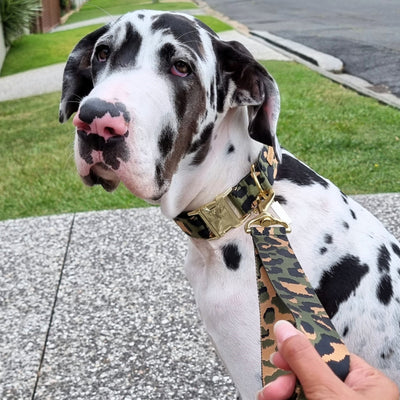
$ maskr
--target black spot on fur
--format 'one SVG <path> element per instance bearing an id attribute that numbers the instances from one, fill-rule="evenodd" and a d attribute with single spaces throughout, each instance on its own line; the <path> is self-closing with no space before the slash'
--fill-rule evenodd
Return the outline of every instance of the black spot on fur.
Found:
<path id="1" fill-rule="evenodd" d="M 161 68 L 165 68 L 170 66 L 172 57 L 174 56 L 176 52 L 176 48 L 171 43 L 167 43 L 163 45 L 159 51 L 159 56 L 162 63 L 163 63 Z"/>
<path id="2" fill-rule="evenodd" d="M 227 151 L 227 154 L 233 153 L 235 150 L 235 148 L 233 144 L 230 144 Z"/>
<path id="3" fill-rule="evenodd" d="M 126 23 L 126 30 L 124 40 L 117 51 L 112 51 L 110 59 L 110 63 L 114 69 L 122 68 L 135 65 L 137 56 L 142 43 L 142 38 L 140 34 L 136 31 L 130 23 Z"/>
<path id="4" fill-rule="evenodd" d="M 350 212 L 353 219 L 356 220 L 357 218 L 357 217 L 354 211 L 350 209 Z"/>
<path id="5" fill-rule="evenodd" d="M 392 243 L 391 245 L 394 253 L 400 258 L 400 248 L 396 243 Z"/>
<path id="6" fill-rule="evenodd" d="M 279 166 L 277 174 L 276 180 L 281 180 L 286 179 L 300 186 L 306 186 L 315 184 L 319 184 L 325 188 L 329 188 L 329 183 L 315 172 L 295 158 L 283 153 L 282 162 Z"/>
<path id="7" fill-rule="evenodd" d="M 224 77 L 224 75 L 217 70 L 216 74 L 217 92 L 217 110 L 220 114 L 221 113 L 223 112 L 226 99 L 229 87 L 229 79 L 228 77 Z"/>
<path id="8" fill-rule="evenodd" d="M 384 244 L 379 248 L 378 259 L 378 266 L 379 272 L 389 272 L 390 268 L 390 264 L 391 258 L 390 254 L 386 246 Z"/>
<path id="9" fill-rule="evenodd" d="M 89 164 L 93 164 L 93 159 L 91 154 L 93 150 L 98 151 L 102 151 L 103 153 L 104 162 L 115 170 L 119 168 L 120 164 L 120 160 L 128 162 L 130 153 L 127 145 L 125 139 L 128 135 L 128 133 L 123 136 L 115 136 L 111 137 L 106 141 L 102 136 L 95 134 L 88 134 L 84 131 L 78 130 L 77 134 L 80 140 L 78 146 L 80 156 Z"/>
<path id="10" fill-rule="evenodd" d="M 177 41 L 191 49 L 201 58 L 203 57 L 204 50 L 197 26 L 195 21 L 192 21 L 184 16 L 173 14 L 163 14 L 156 16 L 151 28 L 154 31 L 161 30 L 172 34 Z"/>
<path id="11" fill-rule="evenodd" d="M 145 18 L 144 14 L 138 14 L 138 18 L 143 20 Z"/>
<path id="12" fill-rule="evenodd" d="M 326 247 L 322 247 L 321 249 L 320 247 L 320 254 L 322 255 L 326 253 L 328 251 Z"/>
<path id="13" fill-rule="evenodd" d="M 210 105 L 214 110 L 215 106 L 215 93 L 214 82 L 212 82 L 210 86 Z"/>
<path id="14" fill-rule="evenodd" d="M 349 224 L 345 221 L 343 221 L 343 226 L 345 229 L 349 229 Z"/>
<path id="15" fill-rule="evenodd" d="M 348 204 L 347 196 L 348 198 L 348 196 L 341 191 L 340 193 L 341 193 L 343 201 L 347 204 Z"/>
<path id="16" fill-rule="evenodd" d="M 173 129 L 169 126 L 165 126 L 167 127 L 164 127 L 160 135 L 158 142 L 158 146 L 162 157 L 164 158 L 168 155 L 172 148 L 173 144 L 174 133 Z"/>
<path id="17" fill-rule="evenodd" d="M 285 197 L 281 195 L 276 195 L 275 198 L 275 200 L 281 204 L 287 204 L 287 201 Z"/>
<path id="18" fill-rule="evenodd" d="M 391 348 L 389 348 L 386 352 L 382 352 L 380 355 L 381 358 L 385 360 L 385 359 L 389 359 L 394 353 L 394 350 Z"/>
<path id="19" fill-rule="evenodd" d="M 230 243 L 222 247 L 222 251 L 224 262 L 228 269 L 233 270 L 237 270 L 239 267 L 241 259 L 241 255 L 236 244 L 232 243 Z"/>
<path id="20" fill-rule="evenodd" d="M 342 336 L 342 337 L 346 337 L 349 331 L 349 327 L 347 326 L 346 325 L 343 331 Z"/>
<path id="21" fill-rule="evenodd" d="M 338 263 L 333 265 L 329 270 L 324 272 L 320 280 L 316 293 L 331 319 L 336 314 L 341 303 L 345 301 L 350 297 L 351 293 L 356 290 L 365 274 L 370 270 L 367 264 L 361 264 L 359 258 L 349 254 L 341 258 Z"/>
<path id="22" fill-rule="evenodd" d="M 101 118 L 108 113 L 112 117 L 117 117 L 122 114 L 125 122 L 130 123 L 130 115 L 123 103 L 119 102 L 114 103 L 108 102 L 96 97 L 88 99 L 81 107 L 79 111 L 79 117 L 84 123 L 91 124 L 95 118 Z"/>
<path id="23" fill-rule="evenodd" d="M 330 234 L 326 234 L 324 237 L 324 239 L 325 243 L 330 244 L 334 243 L 333 242 L 333 239 L 331 235 Z"/>
<path id="24" fill-rule="evenodd" d="M 386 305 L 389 303 L 393 295 L 393 289 L 391 277 L 387 274 L 384 274 L 381 278 L 381 279 L 377 288 L 377 292 L 376 292 L 378 300 L 383 304 Z"/>
<path id="25" fill-rule="evenodd" d="M 189 153 L 197 152 L 196 153 L 190 165 L 197 165 L 201 164 L 204 160 L 208 153 L 214 126 L 214 123 L 210 123 L 205 127 L 201 133 L 200 138 L 195 141 L 191 146 L 189 150 Z"/>
<path id="26" fill-rule="evenodd" d="M 164 183 L 164 179 L 162 175 L 162 166 L 160 162 L 159 161 L 156 165 L 155 171 L 155 175 L 156 181 L 159 187 L 161 187 Z"/>

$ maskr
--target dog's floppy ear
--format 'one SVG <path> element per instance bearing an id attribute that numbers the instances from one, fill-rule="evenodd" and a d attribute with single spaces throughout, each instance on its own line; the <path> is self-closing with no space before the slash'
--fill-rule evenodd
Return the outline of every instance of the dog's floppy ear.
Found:
<path id="1" fill-rule="evenodd" d="M 93 89 L 93 85 L 91 71 L 91 58 L 94 46 L 99 37 L 109 30 L 109 25 L 105 25 L 81 39 L 71 53 L 68 59 L 64 70 L 61 100 L 59 114 L 59 119 L 61 123 L 65 122 L 74 112 L 78 110 L 81 99 L 89 93 Z"/>
<path id="2" fill-rule="evenodd" d="M 231 79 L 235 85 L 235 89 L 231 97 L 231 107 L 244 106 L 248 106 L 249 122 L 248 132 L 252 138 L 264 144 L 272 146 L 279 161 L 281 161 L 281 149 L 277 138 L 276 131 L 280 108 L 280 97 L 278 88 L 276 83 L 272 77 L 261 64 L 259 64 L 242 44 L 236 41 L 226 42 L 215 40 L 214 45 L 221 74 L 227 79 Z M 226 82 L 222 82 L 222 86 L 227 86 Z"/>

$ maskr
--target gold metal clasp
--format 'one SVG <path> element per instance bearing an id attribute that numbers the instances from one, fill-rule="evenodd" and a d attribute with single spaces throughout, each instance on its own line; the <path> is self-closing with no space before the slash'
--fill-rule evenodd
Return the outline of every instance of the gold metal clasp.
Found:
<path id="1" fill-rule="evenodd" d="M 189 216 L 200 215 L 203 220 L 207 225 L 213 236 L 211 239 L 216 239 L 221 237 L 231 229 L 237 227 L 243 223 L 244 217 L 236 207 L 231 202 L 228 197 L 232 190 L 230 189 L 219 195 L 212 201 L 198 209 L 188 213 Z"/>
<path id="2" fill-rule="evenodd" d="M 286 233 L 290 233 L 291 231 L 290 223 L 282 220 L 273 216 L 270 213 L 264 212 L 260 214 L 259 214 L 254 218 L 250 220 L 246 223 L 245 228 L 246 233 L 251 233 L 251 228 L 259 226 L 264 227 L 268 227 L 272 226 L 279 225 L 285 228 L 286 232 Z"/>
<path id="3" fill-rule="evenodd" d="M 259 190 L 259 194 L 257 197 L 257 215 L 246 223 L 245 228 L 246 233 L 251 233 L 251 228 L 258 226 L 267 227 L 278 225 L 283 226 L 286 230 L 287 233 L 291 233 L 290 220 L 286 213 L 278 202 L 274 201 L 275 194 L 271 187 L 268 191 L 263 189 L 257 177 L 254 165 L 251 165 L 251 175 Z M 276 217 L 266 211 L 271 208 Z"/>
<path id="4" fill-rule="evenodd" d="M 259 193 L 256 200 L 258 213 L 262 213 L 268 209 L 271 204 L 274 200 L 275 194 L 271 187 L 269 190 L 267 190 L 263 189 L 258 179 L 257 174 L 255 170 L 254 163 L 251 167 L 251 175 L 259 191 Z"/>

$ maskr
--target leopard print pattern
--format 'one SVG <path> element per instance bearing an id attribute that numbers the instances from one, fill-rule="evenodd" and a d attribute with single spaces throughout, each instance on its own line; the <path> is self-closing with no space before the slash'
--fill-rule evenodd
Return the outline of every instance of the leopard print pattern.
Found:
<path id="1" fill-rule="evenodd" d="M 252 235 L 255 247 L 260 310 L 262 353 L 262 367 L 263 385 L 267 384 L 283 373 L 269 362 L 270 355 L 276 350 L 276 344 L 273 332 L 273 325 L 276 320 L 283 319 L 290 321 L 307 336 L 323 359 L 339 378 L 344 380 L 349 372 L 350 357 L 349 353 L 332 324 L 325 310 L 322 306 L 296 258 L 288 240 L 284 228 L 272 227 L 268 228 L 252 228 Z M 302 390 L 298 387 L 292 399 L 305 399 Z"/>

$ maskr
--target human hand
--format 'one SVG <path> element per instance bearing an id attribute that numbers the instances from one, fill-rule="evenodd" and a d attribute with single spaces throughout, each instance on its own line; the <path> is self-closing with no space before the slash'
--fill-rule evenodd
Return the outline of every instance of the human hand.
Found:
<path id="1" fill-rule="evenodd" d="M 352 354 L 350 358 L 350 371 L 344 383 L 336 376 L 321 358 L 306 336 L 296 329 L 288 321 L 278 321 L 274 327 L 279 352 L 272 354 L 271 360 L 276 367 L 293 372 L 287 375 L 281 376 L 263 388 L 258 395 L 257 400 L 287 400 L 293 393 L 297 377 L 301 384 L 308 400 L 373 400 L 377 399 L 388 400 L 399 400 L 399 389 L 396 384 L 379 371 L 372 367 L 359 357 Z"/>

